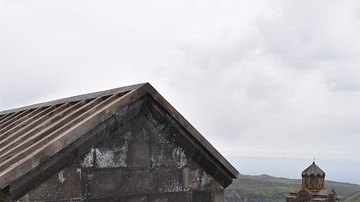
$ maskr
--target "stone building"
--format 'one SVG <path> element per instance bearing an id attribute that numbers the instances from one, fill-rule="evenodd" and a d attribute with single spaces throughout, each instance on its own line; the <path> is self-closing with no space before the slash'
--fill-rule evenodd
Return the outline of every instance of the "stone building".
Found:
<path id="1" fill-rule="evenodd" d="M 53 101 L 0 112 L 0 201 L 130 201 L 156 202 L 177 201 L 224 201 L 224 189 L 231 184 L 233 179 L 238 176 L 238 172 L 193 126 L 162 97 L 151 85 L 146 83 Z"/>
<path id="2" fill-rule="evenodd" d="M 338 201 L 337 194 L 333 189 L 324 187 L 325 183 L 325 172 L 322 170 L 313 162 L 310 166 L 303 171 L 301 175 L 302 177 L 302 184 L 301 188 L 294 188 L 286 198 L 286 202 L 334 202 Z"/>

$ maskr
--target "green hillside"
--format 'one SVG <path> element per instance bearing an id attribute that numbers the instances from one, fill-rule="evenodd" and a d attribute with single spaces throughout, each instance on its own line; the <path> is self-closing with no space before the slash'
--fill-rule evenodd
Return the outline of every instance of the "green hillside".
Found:
<path id="1" fill-rule="evenodd" d="M 360 202 L 360 191 L 358 192 L 357 192 L 347 197 L 346 197 L 341 201 L 344 202 Z"/>
<path id="2" fill-rule="evenodd" d="M 297 179 L 278 178 L 266 175 L 255 176 L 241 175 L 226 189 L 225 193 L 226 201 L 231 202 L 285 202 L 285 197 L 293 187 L 297 187 L 301 186 L 301 180 Z M 360 190 L 360 185 L 345 183 L 336 182 L 330 181 L 325 181 L 325 187 L 332 188 L 334 189 L 340 198 L 348 196 Z"/>

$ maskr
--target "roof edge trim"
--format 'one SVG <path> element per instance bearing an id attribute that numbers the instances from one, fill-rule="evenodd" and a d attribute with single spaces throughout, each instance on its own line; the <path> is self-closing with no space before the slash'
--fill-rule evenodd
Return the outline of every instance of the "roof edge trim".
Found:
<path id="1" fill-rule="evenodd" d="M 148 93 L 156 101 L 175 119 L 178 123 L 186 129 L 189 133 L 193 135 L 195 139 L 211 153 L 231 174 L 235 178 L 239 177 L 239 172 L 218 152 L 216 148 L 212 146 L 210 142 L 197 130 L 165 99 L 161 94 L 157 92 L 155 88 L 150 85 L 152 84 L 146 83 L 138 89 L 137 90 L 139 94 L 140 97 Z"/>

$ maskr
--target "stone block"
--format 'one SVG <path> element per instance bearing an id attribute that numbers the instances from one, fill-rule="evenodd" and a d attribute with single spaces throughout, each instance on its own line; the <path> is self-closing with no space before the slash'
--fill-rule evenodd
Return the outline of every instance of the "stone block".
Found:
<path id="1" fill-rule="evenodd" d="M 129 169 L 126 175 L 127 177 L 126 182 L 126 193 L 131 195 L 132 194 L 140 194 L 147 193 L 156 192 L 157 188 L 156 184 L 157 182 L 155 171 L 154 169 L 147 168 L 139 169 L 141 168 L 137 168 L 135 169 Z"/>
<path id="2" fill-rule="evenodd" d="M 225 199 L 224 194 L 224 190 L 222 191 L 216 191 L 211 193 L 211 201 L 214 202 L 224 202 Z"/>
<path id="3" fill-rule="evenodd" d="M 195 202 L 210 202 L 211 200 L 211 192 L 203 191 L 199 191 L 201 192 L 194 191 L 196 192 L 192 192 L 192 201 Z"/>
<path id="4" fill-rule="evenodd" d="M 201 190 L 208 191 L 219 191 L 224 190 L 222 186 L 212 177 L 208 174 L 202 169 L 201 170 L 201 176 L 200 180 L 201 186 Z"/>
<path id="5" fill-rule="evenodd" d="M 145 169 L 135 168 L 116 168 L 112 169 L 108 168 L 107 169 L 103 168 L 104 169 L 97 169 L 95 172 L 94 169 L 89 169 L 89 171 L 84 177 L 85 191 L 87 198 L 117 197 L 125 195 L 135 195 L 147 193 L 156 192 L 157 188 L 156 184 L 157 182 L 155 177 L 156 175 L 155 170 L 144 168 Z"/>
<path id="6" fill-rule="evenodd" d="M 152 167 L 174 167 L 176 166 L 176 162 L 174 158 L 173 157 L 173 151 L 177 146 L 174 144 L 168 143 L 170 144 L 152 144 L 151 147 L 151 157 Z"/>
<path id="7" fill-rule="evenodd" d="M 129 149 L 128 164 L 129 167 L 150 167 L 151 165 L 150 141 L 148 132 L 143 128 L 141 126 L 141 122 L 138 127 L 137 129 L 134 125 L 134 131 L 132 131 L 132 139 L 129 145 Z"/>
<path id="8" fill-rule="evenodd" d="M 123 201 L 128 202 L 148 202 L 148 196 L 146 195 L 135 195 L 131 196 L 128 196 L 123 198 Z"/>
<path id="9" fill-rule="evenodd" d="M 184 189 L 187 190 L 191 190 L 196 191 L 200 190 L 200 171 L 202 171 L 198 168 L 194 169 L 192 168 L 184 167 L 182 171 L 182 180 L 184 185 Z"/>
<path id="10" fill-rule="evenodd" d="M 152 194 L 151 193 L 150 198 L 149 202 L 188 202 L 192 201 L 192 197 L 190 192 L 178 192 L 174 193 L 170 193 Z"/>
<path id="11" fill-rule="evenodd" d="M 88 199 L 85 201 L 92 202 L 105 202 L 103 201 L 110 202 L 124 202 L 124 200 L 120 197 L 110 197 L 106 198 L 102 198 L 92 199 Z"/>
<path id="12" fill-rule="evenodd" d="M 31 192 L 27 196 L 30 201 L 39 201 L 71 199 L 78 199 L 82 197 L 81 174 L 81 169 L 71 168 L 65 168 L 41 184 Z"/>
<path id="13" fill-rule="evenodd" d="M 122 172 L 123 169 L 89 169 L 83 174 L 83 178 L 85 190 L 85 196 L 90 199 L 93 199 L 107 197 L 117 197 L 126 191 L 126 184 L 127 186 L 126 180 L 127 180 L 126 176 L 127 172 Z"/>
<path id="14" fill-rule="evenodd" d="M 161 193 L 164 192 L 180 192 L 184 190 L 182 180 L 181 173 L 181 169 L 178 169 L 174 167 L 158 167 L 160 168 L 155 168 L 156 172 L 155 174 L 154 172 L 155 180 L 155 184 L 157 188 L 157 192 Z"/>

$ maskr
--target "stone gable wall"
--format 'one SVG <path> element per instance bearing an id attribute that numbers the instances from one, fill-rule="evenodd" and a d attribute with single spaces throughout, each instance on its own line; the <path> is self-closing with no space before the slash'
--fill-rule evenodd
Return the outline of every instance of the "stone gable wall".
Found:
<path id="1" fill-rule="evenodd" d="M 224 190 L 221 185 L 217 182 L 209 175 L 178 146 L 174 141 L 168 138 L 173 134 L 167 134 L 161 130 L 159 126 L 150 121 L 148 117 L 141 115 L 121 127 L 115 132 L 103 135 L 104 138 L 102 143 L 97 145 L 93 145 L 85 154 L 77 157 L 74 163 L 60 171 L 38 186 L 19 201 L 142 201 L 146 202 L 187 201 L 213 201 L 220 202 L 224 201 Z"/>

